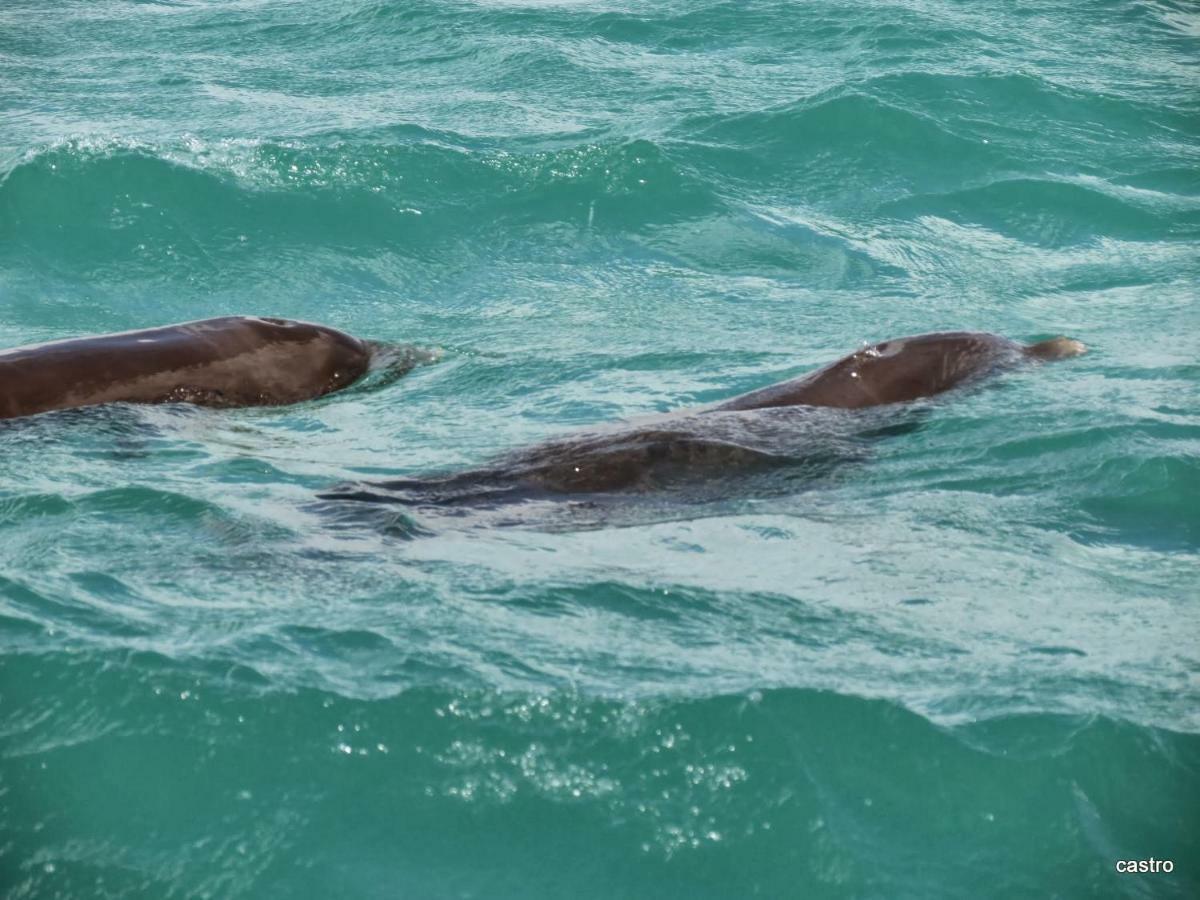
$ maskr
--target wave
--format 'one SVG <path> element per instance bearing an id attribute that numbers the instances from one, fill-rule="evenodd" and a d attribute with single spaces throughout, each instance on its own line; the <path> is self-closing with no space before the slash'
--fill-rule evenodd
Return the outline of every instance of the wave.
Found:
<path id="1" fill-rule="evenodd" d="M 493 246 L 527 238 L 545 228 L 564 228 L 601 234 L 638 232 L 653 226 L 712 214 L 723 206 L 712 189 L 652 142 L 638 141 L 523 154 L 475 151 L 426 136 L 423 140 L 362 146 L 340 140 L 314 145 L 251 142 L 166 148 L 126 143 L 69 142 L 31 154 L 4 175 L 0 191 L 0 253 L 32 256 L 51 270 L 85 272 L 96 267 L 150 269 L 165 262 L 201 270 L 231 264 L 266 249 L 308 248 L 359 255 L 388 251 L 419 258 L 467 242 Z"/>
<path id="2" fill-rule="evenodd" d="M 794 191 L 811 200 L 873 206 L 877 197 L 905 193 L 915 185 L 932 184 L 1005 164 L 1005 156 L 979 141 L 954 133 L 932 116 L 878 98 L 854 87 L 839 87 L 810 98 L 773 109 L 691 119 L 675 133 L 716 178 L 727 177 L 752 192 L 776 195 Z"/>
<path id="3" fill-rule="evenodd" d="M 1063 155 L 1063 147 L 1091 146 L 1099 156 L 1120 156 L 1122 147 L 1156 145 L 1165 164 L 1160 177 L 1148 172 L 1149 183 L 1171 191 L 1195 180 L 1183 177 L 1192 154 L 1179 135 L 1195 131 L 1194 115 L 1133 99 L 1091 92 L 1026 75 L 957 74 L 905 71 L 842 83 L 791 103 L 760 110 L 692 117 L 679 124 L 670 134 L 688 149 L 688 157 L 714 181 L 734 183 L 741 193 L 759 198 L 791 196 L 841 210 L 888 211 L 889 204 L 920 203 L 923 196 L 977 191 L 980 180 L 1004 186 L 996 192 L 1017 194 L 1009 203 L 1031 203 L 1029 184 L 1049 183 L 1048 191 L 1073 192 L 1070 198 L 1055 196 L 1052 200 L 1081 206 L 1072 218 L 1100 217 L 1093 230 L 1101 234 L 1111 224 L 1117 236 L 1139 232 L 1144 204 L 1122 215 L 1105 201 L 1125 202 L 1111 186 L 1105 195 Z M 1194 203 L 1185 203 L 1165 229 L 1195 225 Z M 999 198 L 986 193 L 976 201 L 984 206 Z M 1183 198 L 1168 194 L 1159 199 L 1178 205 Z M 1018 232 L 1030 231 L 1029 223 L 1017 223 Z M 1151 240 L 1165 228 L 1150 231 Z"/>
<path id="4" fill-rule="evenodd" d="M 1014 178 L 996 181 L 979 187 L 935 195 L 918 195 L 884 204 L 880 212 L 898 218 L 932 216 L 947 219 L 958 224 L 979 226 L 1041 247 L 1067 247 L 1103 237 L 1127 241 L 1161 241 L 1194 236 L 1199 233 L 1188 219 L 1194 216 L 1135 202 L 1096 183 L 1047 179 Z"/>
<path id="5" fill-rule="evenodd" d="M 214 891 L 231 898 L 277 892 L 291 896 L 319 895 L 357 878 L 325 864 L 310 869 L 276 863 L 279 848 L 300 859 L 369 859 L 373 882 L 432 886 L 452 877 L 458 891 L 518 896 L 535 880 L 548 894 L 596 897 L 619 895 L 630 880 L 663 896 L 787 895 L 802 881 L 814 896 L 930 896 L 929 886 L 983 879 L 988 897 L 1025 894 L 1064 872 L 1088 895 L 1108 895 L 1120 886 L 1112 863 L 1145 846 L 1178 866 L 1163 895 L 1186 897 L 1197 881 L 1184 865 L 1195 829 L 1200 737 L 1099 718 L 1030 714 L 945 729 L 887 703 L 827 692 L 784 689 L 741 694 L 632 701 L 597 699 L 570 692 L 532 694 L 422 689 L 367 702 L 309 690 L 279 694 L 214 672 L 199 677 L 161 658 L 34 655 L 0 658 L 7 697 L 0 723 L 0 754 L 18 790 L 7 797 L 1 829 L 15 859 L 55 861 L 23 869 L 32 896 L 52 883 L 60 897 L 94 896 L 96 878 L 122 897 Z M 155 843 L 144 837 L 146 820 L 155 821 Z M 50 785 L 76 785 L 68 799 Z M 47 815 L 57 817 L 53 830 L 37 827 Z M 953 847 L 930 857 L 928 847 Z M 1043 851 L 1028 858 L 1031 840 Z M 548 851 L 560 864 L 543 866 Z"/>
<path id="6" fill-rule="evenodd" d="M 1024 154 L 1035 152 L 1056 160 L 1065 145 L 1116 143 L 1124 140 L 1145 141 L 1148 137 L 1167 138 L 1174 129 L 1195 130 L 1196 122 L 1182 111 L 1150 102 L 1137 93 L 1115 94 L 1078 86 L 1051 75 L 982 72 L 964 73 L 910 70 L 874 76 L 859 83 L 858 89 L 892 103 L 924 111 L 953 129 L 1005 144 L 1018 142 Z"/>
<path id="7" fill-rule="evenodd" d="M 365 259 L 381 254 L 431 264 L 457 252 L 481 256 L 532 248 L 585 247 L 610 240 L 666 261 L 702 271 L 803 278 L 808 286 L 844 287 L 880 273 L 898 274 L 895 266 L 876 261 L 825 218 L 726 199 L 727 183 L 703 173 L 690 148 L 641 140 L 519 152 L 483 146 L 456 135 L 402 126 L 355 136 L 333 131 L 316 142 L 190 142 L 168 147 L 119 141 L 69 141 L 27 156 L 0 180 L 0 253 L 35 259 L 44 269 L 70 279 L 101 275 L 120 282 L 160 273 L 164 264 L 206 281 L 228 282 L 267 265 L 294 265 L 299 254 Z"/>

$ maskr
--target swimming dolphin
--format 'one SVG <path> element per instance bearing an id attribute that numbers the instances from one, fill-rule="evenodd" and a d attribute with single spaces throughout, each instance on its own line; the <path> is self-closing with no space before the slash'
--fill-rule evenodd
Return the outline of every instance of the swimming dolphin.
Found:
<path id="1" fill-rule="evenodd" d="M 186 402 L 212 408 L 283 405 L 311 399 L 348 387 L 363 377 L 384 348 L 323 325 L 267 317 L 229 316 L 136 331 L 70 339 L 0 351 L 0 419 L 115 402 L 148 403 Z M 412 368 L 413 356 L 392 358 L 392 366 Z"/>
<path id="2" fill-rule="evenodd" d="M 504 503 L 531 497 L 655 490 L 668 482 L 747 469 L 757 464 L 835 459 L 845 453 L 848 439 L 883 423 L 883 433 L 896 427 L 869 417 L 866 411 L 931 397 L 1020 364 L 1065 359 L 1087 351 L 1081 342 L 1061 336 L 1027 346 L 990 333 L 944 332 L 893 339 L 870 345 L 811 373 L 708 406 L 676 411 L 645 422 L 616 424 L 569 435 L 505 454 L 481 468 L 439 476 L 352 485 L 321 495 L 325 498 L 438 506 Z"/>

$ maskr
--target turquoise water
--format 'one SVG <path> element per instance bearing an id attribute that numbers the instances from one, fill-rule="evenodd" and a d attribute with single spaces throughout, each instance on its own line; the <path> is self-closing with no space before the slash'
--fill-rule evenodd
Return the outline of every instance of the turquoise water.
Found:
<path id="1" fill-rule="evenodd" d="M 5 898 L 1196 897 L 1200 892 L 1200 314 L 1200 16 L 1189 2 L 440 2 L 371 0 L 7 3 L 0 21 L 0 347 L 237 312 L 313 319 L 371 338 L 443 347 L 444 358 L 396 383 L 283 410 L 109 409 L 50 415 L 0 426 L 0 890 Z M 982 329 L 1025 340 L 1067 333 L 1093 348 L 1079 360 L 1013 373 L 931 405 L 914 429 L 873 442 L 851 463 L 780 489 L 643 499 L 635 510 L 582 522 L 547 511 L 339 519 L 313 499 L 332 484 L 460 468 L 570 429 L 715 400 L 792 376 L 872 340 L 938 329 Z M 1172 874 L 1117 875 L 1117 859 L 1172 859 Z"/>

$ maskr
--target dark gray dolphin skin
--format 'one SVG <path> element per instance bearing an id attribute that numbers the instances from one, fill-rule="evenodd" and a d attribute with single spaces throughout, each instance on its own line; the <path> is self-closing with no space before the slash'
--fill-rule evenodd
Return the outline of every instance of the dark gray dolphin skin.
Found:
<path id="1" fill-rule="evenodd" d="M 117 402 L 148 403 L 186 402 L 211 407 L 237 407 L 288 404 L 311 399 L 350 386 L 368 371 L 374 346 L 329 327 L 290 320 L 246 316 L 217 318 L 137 331 L 65 340 L 0 351 L 0 420 L 51 411 Z"/>
<path id="2" fill-rule="evenodd" d="M 1023 363 L 1067 358 L 1086 352 L 1084 344 L 1063 336 L 1027 346 L 990 333 L 946 332 L 900 338 L 870 345 L 809 374 L 705 407 L 678 411 L 646 421 L 593 429 L 508 453 L 486 466 L 449 475 L 347 486 L 321 496 L 327 499 L 440 506 L 498 504 L 539 496 L 656 490 L 675 481 L 725 474 L 764 464 L 814 464 L 844 457 L 861 433 L 889 434 L 896 427 L 866 410 L 930 397 Z"/>
<path id="3" fill-rule="evenodd" d="M 973 332 L 940 332 L 894 339 L 868 346 L 805 376 L 745 394 L 716 405 L 715 409 L 728 411 L 799 405 L 855 409 L 904 402 L 935 395 L 1026 360 L 1055 360 L 1083 354 L 1087 348 L 1080 342 L 1063 336 L 1027 346 L 994 334 Z"/>

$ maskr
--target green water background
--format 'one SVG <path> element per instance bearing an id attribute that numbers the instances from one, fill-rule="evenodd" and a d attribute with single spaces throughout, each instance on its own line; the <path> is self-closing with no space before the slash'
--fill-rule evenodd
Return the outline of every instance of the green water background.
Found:
<path id="1" fill-rule="evenodd" d="M 1200 363 L 1200 16 L 1189 2 L 374 2 L 7 2 L 0 6 L 0 347 L 237 312 L 323 321 L 366 337 L 443 346 L 446 358 L 395 384 L 284 410 L 108 409 L 47 416 L 0 426 L 0 894 L 6 898 L 595 897 L 1188 897 L 1197 895 L 1200 834 Z M 423 535 L 329 519 L 312 501 L 329 484 L 453 468 L 576 427 L 718 399 L 799 373 L 873 339 L 954 327 L 1029 339 L 1067 333 L 1093 348 L 1079 361 L 1018 373 L 935 406 L 916 431 L 877 442 L 867 459 L 785 493 L 654 507 L 638 520 L 581 528 L 509 527 L 481 514 L 420 519 Z M 1117 876 L 1116 859 L 1171 858 L 1172 875 Z"/>

